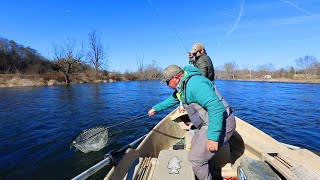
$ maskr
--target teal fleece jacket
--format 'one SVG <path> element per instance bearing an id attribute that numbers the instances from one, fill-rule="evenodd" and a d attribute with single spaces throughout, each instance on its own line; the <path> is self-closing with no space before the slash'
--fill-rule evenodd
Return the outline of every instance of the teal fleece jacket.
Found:
<path id="1" fill-rule="evenodd" d="M 196 103 L 203 107 L 208 113 L 209 121 L 208 130 L 207 135 L 208 139 L 218 142 L 220 136 L 222 132 L 224 116 L 225 108 L 223 104 L 219 99 L 214 91 L 214 83 L 207 78 L 203 76 L 201 70 L 193 66 L 187 66 L 183 68 L 184 74 L 182 80 L 180 84 L 181 98 L 183 104 L 186 104 L 186 99 L 189 104 Z M 179 101 L 175 94 L 176 94 L 177 90 L 173 94 L 163 101 L 154 106 L 155 111 L 158 112 L 164 110 L 173 106 L 179 103 Z M 186 86 L 186 97 L 183 97 L 185 89 L 181 89 L 185 79 L 193 75 L 197 75 L 189 79 Z"/>

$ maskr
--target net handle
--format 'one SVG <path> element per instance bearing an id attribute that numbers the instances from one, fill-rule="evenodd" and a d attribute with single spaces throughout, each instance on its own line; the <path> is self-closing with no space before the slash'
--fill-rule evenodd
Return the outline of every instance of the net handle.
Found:
<path id="1" fill-rule="evenodd" d="M 141 116 L 125 121 L 108 127 L 105 127 L 105 129 L 101 129 L 103 130 L 97 132 L 84 140 L 77 142 L 74 141 L 75 138 L 79 136 L 78 134 L 74 139 L 73 137 L 73 139 L 71 143 L 70 142 L 71 146 L 72 146 L 79 143 L 80 142 L 85 142 L 86 140 L 96 136 L 107 129 L 111 128 L 112 127 L 118 126 L 125 123 L 136 120 L 141 119 L 149 115 L 147 114 Z M 92 128 L 88 129 L 83 131 L 83 132 L 92 129 Z"/>
<path id="2" fill-rule="evenodd" d="M 149 115 L 147 114 L 141 116 L 125 121 L 120 123 L 107 127 L 108 129 L 112 127 L 118 126 L 119 125 L 124 124 L 128 122 L 136 120 L 141 119 Z"/>

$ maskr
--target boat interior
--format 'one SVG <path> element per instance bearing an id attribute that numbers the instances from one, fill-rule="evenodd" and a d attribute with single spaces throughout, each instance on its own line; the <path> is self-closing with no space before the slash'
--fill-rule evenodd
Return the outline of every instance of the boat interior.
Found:
<path id="1" fill-rule="evenodd" d="M 238 118 L 236 118 L 237 127 L 235 132 L 228 142 L 221 147 L 209 162 L 212 175 L 215 179 L 259 179 L 259 177 L 269 177 L 266 179 L 319 179 L 320 165 L 319 157 L 308 150 L 302 149 L 290 149 L 263 132 L 253 126 Z M 168 115 L 156 126 L 149 133 L 136 149 L 128 149 L 125 154 L 109 172 L 104 179 L 127 179 L 144 180 L 163 179 L 167 180 L 172 179 L 181 179 L 186 180 L 197 179 L 193 172 L 190 162 L 188 160 L 188 152 L 190 149 L 193 130 L 185 124 L 190 121 L 188 117 L 185 113 L 180 113 L 179 109 L 176 109 Z"/>

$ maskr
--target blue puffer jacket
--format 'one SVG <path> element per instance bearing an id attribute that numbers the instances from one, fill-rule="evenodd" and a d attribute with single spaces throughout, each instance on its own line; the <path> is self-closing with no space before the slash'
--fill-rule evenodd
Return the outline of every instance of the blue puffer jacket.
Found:
<path id="1" fill-rule="evenodd" d="M 187 66 L 183 68 L 184 72 L 184 75 L 180 84 L 181 98 L 183 104 L 185 104 L 187 99 L 187 103 L 196 103 L 203 107 L 208 113 L 209 121 L 207 138 L 211 140 L 218 142 L 220 136 L 222 131 L 223 125 L 224 116 L 225 108 L 223 104 L 219 99 L 214 91 L 214 84 L 207 78 L 203 76 L 201 71 L 197 68 L 193 66 Z M 178 98 L 174 94 L 163 101 L 153 107 L 156 112 L 164 110 L 175 105 L 179 102 Z M 182 89 L 183 82 L 190 76 L 194 76 L 187 81 L 186 90 L 185 94 L 185 89 Z M 182 95 L 186 94 L 186 97 Z"/>

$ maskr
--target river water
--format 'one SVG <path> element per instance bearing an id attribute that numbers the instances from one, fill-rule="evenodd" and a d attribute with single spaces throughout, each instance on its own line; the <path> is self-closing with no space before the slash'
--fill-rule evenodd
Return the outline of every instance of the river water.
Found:
<path id="1" fill-rule="evenodd" d="M 156 81 L 137 81 L 133 82 L 102 83 L 98 84 L 78 84 L 67 86 L 8 88 L 0 88 L 0 179 L 70 179 L 101 160 L 108 151 L 122 147 L 146 133 L 164 117 L 171 109 L 159 113 L 155 116 L 142 119 L 110 129 L 109 145 L 100 151 L 85 154 L 70 148 L 70 141 L 82 130 L 98 126 L 108 126 L 143 115 L 155 104 L 171 94 L 172 90 Z M 282 142 L 313 150 L 320 151 L 320 84 L 280 83 L 232 81 L 221 81 L 217 80 L 216 85 L 230 105 L 234 107 L 237 116 L 248 122 Z M 106 173 L 109 167 L 106 167 L 92 179 L 99 179 Z"/>

